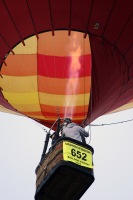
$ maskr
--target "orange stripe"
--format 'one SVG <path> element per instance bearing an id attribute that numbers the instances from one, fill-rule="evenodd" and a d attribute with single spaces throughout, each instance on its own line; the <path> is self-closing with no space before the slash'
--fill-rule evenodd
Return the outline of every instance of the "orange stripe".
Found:
<path id="1" fill-rule="evenodd" d="M 38 53 L 41 54 L 56 56 L 67 56 L 71 49 L 72 49 L 71 45 L 75 42 L 72 42 L 75 40 L 79 42 L 80 46 L 81 49 L 83 54 L 89 54 L 91 53 L 89 37 L 88 36 L 85 40 L 83 37 L 83 33 L 73 31 L 71 32 L 71 36 L 68 36 L 68 31 L 56 31 L 54 37 L 51 37 L 51 32 L 47 32 L 40 34 L 39 33 L 38 48 Z"/>
<path id="2" fill-rule="evenodd" d="M 36 54 L 34 55 L 9 55 L 6 60 L 7 66 L 3 65 L 2 67 L 1 74 L 11 76 L 30 76 L 37 75 L 37 56 Z"/>
<path id="3" fill-rule="evenodd" d="M 66 108 L 67 107 L 60 107 L 50 106 L 42 104 L 40 105 L 42 112 L 55 113 L 59 113 L 57 112 L 61 113 L 64 113 Z M 84 109 L 86 113 L 88 110 L 88 105 L 85 106 L 75 106 L 74 108 L 74 112 L 79 113 L 84 112 Z M 69 109 L 73 109 L 73 107 L 69 107 Z"/>
<path id="4" fill-rule="evenodd" d="M 68 82 L 68 80 L 71 80 L 69 79 L 61 79 L 51 78 L 40 76 L 38 76 L 39 92 L 51 94 L 55 94 L 59 95 L 59 94 L 61 95 L 66 94 L 66 90 Z M 76 94 L 83 94 L 84 92 L 86 93 L 90 93 L 90 89 L 91 79 L 90 77 L 86 77 L 84 78 L 80 78 L 78 79 L 78 83 L 76 91 Z"/>
<path id="5" fill-rule="evenodd" d="M 57 108 L 53 106 L 51 106 L 41 105 L 42 112 L 40 111 L 33 112 L 27 111 L 23 111 L 22 113 L 29 116 L 36 116 L 34 115 L 41 116 L 47 116 L 47 117 L 49 116 L 58 117 L 59 114 L 61 116 L 59 117 L 64 117 L 65 109 L 65 107 L 59 107 L 59 109 L 57 113 Z M 75 107 L 74 110 L 74 116 L 82 116 L 82 117 L 86 114 L 88 110 L 88 106 L 77 106 L 79 107 Z M 67 108 L 70 109 L 74 109 L 71 107 Z"/>

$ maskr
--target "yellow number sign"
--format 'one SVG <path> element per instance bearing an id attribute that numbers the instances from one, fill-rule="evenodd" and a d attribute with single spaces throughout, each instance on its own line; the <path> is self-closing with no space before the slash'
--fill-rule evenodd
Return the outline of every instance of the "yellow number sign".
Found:
<path id="1" fill-rule="evenodd" d="M 73 163 L 89 168 L 93 168 L 92 153 L 89 149 L 83 147 L 67 141 L 63 141 L 63 156 L 64 160 L 73 162 Z"/>

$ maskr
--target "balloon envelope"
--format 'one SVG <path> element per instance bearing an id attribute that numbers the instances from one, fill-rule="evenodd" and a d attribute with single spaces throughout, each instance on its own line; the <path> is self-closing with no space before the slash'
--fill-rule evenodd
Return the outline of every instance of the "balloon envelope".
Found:
<path id="1" fill-rule="evenodd" d="M 16 1 L 18 0 L 8 1 L 0 1 L 0 6 L 1 10 L 0 15 L 1 19 L 0 26 L 0 60 L 1 66 L 0 89 L 0 110 L 7 112 L 15 112 L 23 114 L 37 120 L 44 124 L 51 123 L 59 117 L 69 116 L 75 121 L 80 123 L 84 120 L 83 124 L 86 125 L 98 117 L 104 114 L 133 107 L 133 36 L 133 14 L 132 0 L 127 0 L 126 3 L 122 0 L 108 0 L 108 5 L 105 0 L 97 1 L 86 0 L 83 5 L 82 0 L 70 1 L 66 0 L 46 1 L 42 0 Z"/>

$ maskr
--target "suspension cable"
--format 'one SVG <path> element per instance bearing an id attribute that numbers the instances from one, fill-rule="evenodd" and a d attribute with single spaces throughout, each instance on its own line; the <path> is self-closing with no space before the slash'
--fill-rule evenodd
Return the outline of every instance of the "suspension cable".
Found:
<path id="1" fill-rule="evenodd" d="M 133 121 L 133 119 L 130 119 L 128 120 L 116 122 L 107 123 L 103 124 L 91 124 L 88 126 L 104 126 L 115 125 L 119 124 L 126 123 Z"/>

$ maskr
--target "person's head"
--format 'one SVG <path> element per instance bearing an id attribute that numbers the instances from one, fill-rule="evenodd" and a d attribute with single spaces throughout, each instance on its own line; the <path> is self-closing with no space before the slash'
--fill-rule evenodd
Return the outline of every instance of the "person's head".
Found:
<path id="1" fill-rule="evenodd" d="M 64 120 L 60 127 L 62 129 L 63 129 L 70 123 L 72 123 L 72 120 L 69 118 L 64 118 Z"/>
<path id="2" fill-rule="evenodd" d="M 69 123 L 73 122 L 72 121 L 70 118 L 66 118 L 65 117 L 64 122 Z"/>
<path id="3" fill-rule="evenodd" d="M 66 126 L 70 123 L 72 123 L 72 120 L 69 118 L 65 118 L 64 121 L 63 125 L 64 124 Z"/>

